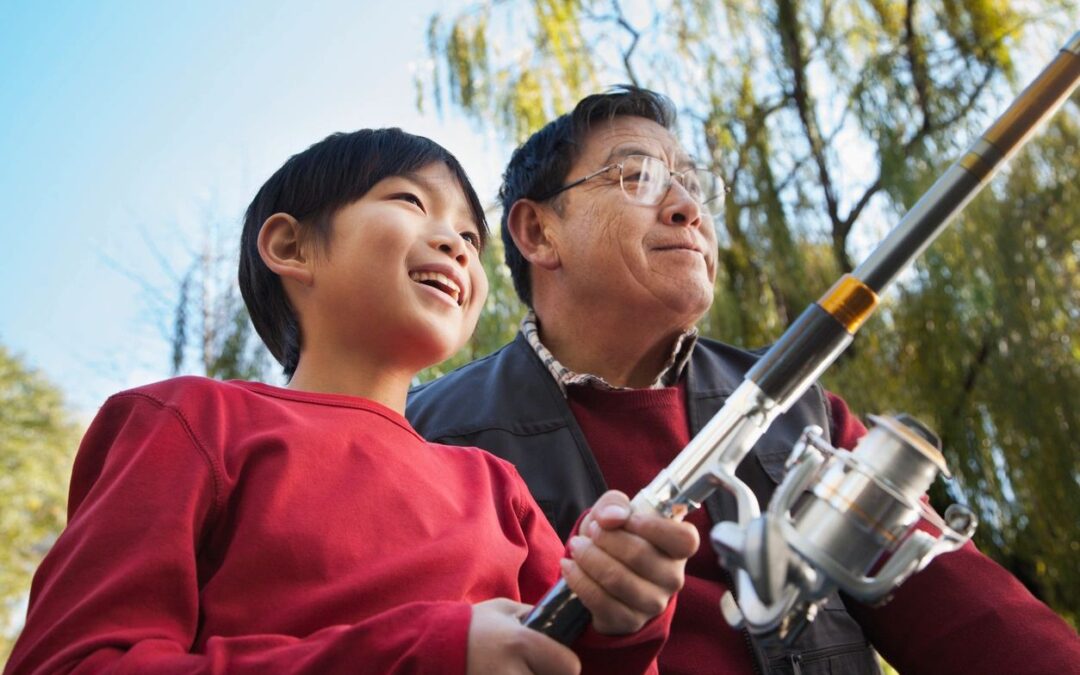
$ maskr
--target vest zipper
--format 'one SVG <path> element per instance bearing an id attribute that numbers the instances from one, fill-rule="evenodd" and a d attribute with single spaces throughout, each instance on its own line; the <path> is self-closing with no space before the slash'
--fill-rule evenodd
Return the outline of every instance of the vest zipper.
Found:
<path id="1" fill-rule="evenodd" d="M 801 675 L 801 664 L 802 660 L 801 655 L 797 653 L 789 654 L 789 662 L 792 667 L 792 675 Z"/>
<path id="2" fill-rule="evenodd" d="M 754 675 L 766 675 L 768 668 L 767 662 L 764 665 L 766 669 L 765 674 L 761 669 L 762 664 L 760 662 L 753 641 L 752 637 L 747 629 L 745 627 L 738 629 L 741 635 L 745 646 L 751 658 L 751 663 Z M 733 597 L 737 597 L 734 590 L 735 587 L 733 579 L 729 571 L 725 568 L 721 567 L 722 577 L 728 590 L 732 593 Z"/>
<path id="3" fill-rule="evenodd" d="M 752 638 L 749 632 L 746 628 L 742 628 L 740 631 L 743 637 L 745 645 L 751 656 L 751 660 L 753 667 L 754 675 L 763 675 L 760 669 L 753 643 Z"/>

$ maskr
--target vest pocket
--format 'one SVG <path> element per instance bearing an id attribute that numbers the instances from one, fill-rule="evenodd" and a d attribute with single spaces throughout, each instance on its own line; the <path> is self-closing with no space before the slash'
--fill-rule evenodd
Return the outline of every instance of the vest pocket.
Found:
<path id="1" fill-rule="evenodd" d="M 804 651 L 794 651 L 769 657 L 769 675 L 855 675 L 876 674 L 881 673 L 876 656 L 868 643 L 860 642 L 826 647 Z"/>
<path id="2" fill-rule="evenodd" d="M 764 471 L 775 484 L 779 484 L 783 479 L 786 473 L 785 462 L 790 455 L 795 443 L 789 445 L 768 439 L 763 439 L 755 445 L 752 453 Z"/>

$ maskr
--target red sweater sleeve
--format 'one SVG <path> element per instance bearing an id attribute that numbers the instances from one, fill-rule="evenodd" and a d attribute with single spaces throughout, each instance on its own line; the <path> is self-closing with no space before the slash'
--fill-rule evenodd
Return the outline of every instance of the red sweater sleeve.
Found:
<path id="1" fill-rule="evenodd" d="M 668 636 L 675 606 L 674 597 L 664 612 L 653 619 L 634 634 L 613 636 L 601 634 L 589 627 L 572 646 L 582 663 L 582 672 L 586 674 L 627 673 L 657 673 L 656 659 Z M 530 556 L 522 570 L 520 584 L 523 602 L 536 603 L 559 579 L 559 548 L 552 557 L 549 541 L 558 544 L 558 537 L 522 481 L 514 469 L 515 478 L 521 487 L 522 512 L 519 519 L 530 542 Z"/>
<path id="2" fill-rule="evenodd" d="M 200 621 L 200 579 L 209 564 L 199 556 L 199 544 L 223 514 L 225 500 L 220 460 L 205 450 L 181 416 L 143 396 L 127 395 L 110 399 L 86 434 L 75 463 L 69 498 L 69 523 L 35 575 L 26 625 L 6 666 L 5 673 L 123 672 L 140 673 L 241 673 L 424 672 L 463 672 L 471 608 L 466 602 L 410 603 L 351 625 L 329 626 L 305 636 L 258 634 L 210 638 L 199 654 L 190 654 Z"/>
<path id="3" fill-rule="evenodd" d="M 884 607 L 872 608 L 847 598 L 845 603 L 877 650 L 900 672 L 937 673 L 1080 673 L 1080 640 L 1074 630 L 1005 570 L 970 544 L 957 551 L 939 556 L 927 568 L 907 580 Z M 828 394 L 833 424 L 833 440 L 839 447 L 851 448 L 867 431 L 838 396 Z"/>

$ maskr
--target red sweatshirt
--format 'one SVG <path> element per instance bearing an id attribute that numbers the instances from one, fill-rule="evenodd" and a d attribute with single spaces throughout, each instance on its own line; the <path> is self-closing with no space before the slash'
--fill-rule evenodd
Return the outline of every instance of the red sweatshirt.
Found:
<path id="1" fill-rule="evenodd" d="M 274 673 L 285 672 L 464 672 L 471 604 L 499 596 L 532 603 L 557 580 L 562 546 L 512 466 L 480 450 L 425 443 L 399 414 L 378 404 L 353 397 L 305 393 L 252 383 L 180 378 L 115 395 L 106 402 L 84 438 L 75 463 L 69 498 L 69 524 L 35 574 L 26 626 L 4 672 Z M 575 646 L 586 668 L 601 672 L 641 672 L 649 666 L 665 638 L 671 610 L 634 635 L 614 639 L 589 633 Z"/>
<path id="2" fill-rule="evenodd" d="M 847 608 L 879 652 L 902 673 L 1080 673 L 1080 639 L 1064 621 L 1031 595 L 1014 577 L 969 544 L 958 551 L 937 557 L 926 569 L 909 579 L 886 605 L 876 609 L 851 601 Z M 609 487 L 634 495 L 668 464 L 690 439 L 682 385 L 663 389 L 610 391 L 589 387 L 568 387 L 570 406 L 595 455 Z M 709 537 L 711 525 L 704 508 L 687 518 L 698 527 L 703 545 L 688 563 L 685 586 L 680 593 L 669 640 L 660 656 L 660 669 L 666 674 L 736 674 L 753 672 L 752 660 L 743 636 L 726 623 L 719 610 L 719 600 L 726 588 Z M 833 425 L 832 440 L 836 446 L 851 449 L 867 431 L 839 397 L 829 394 Z"/>

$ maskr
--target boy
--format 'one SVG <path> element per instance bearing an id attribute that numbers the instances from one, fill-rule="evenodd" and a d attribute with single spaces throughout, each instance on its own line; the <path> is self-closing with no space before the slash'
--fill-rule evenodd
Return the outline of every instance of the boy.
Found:
<path id="1" fill-rule="evenodd" d="M 574 672 L 579 666 L 575 653 L 518 623 L 521 612 L 563 574 L 594 615 L 593 630 L 575 645 L 586 669 L 626 673 L 651 668 L 671 617 L 669 598 L 681 586 L 683 565 L 698 543 L 692 527 L 628 514 L 625 495 L 604 494 L 569 545 L 571 560 L 561 560 L 562 546 L 511 466 L 481 451 L 426 444 L 400 415 L 414 373 L 453 354 L 471 334 L 487 290 L 479 256 L 487 231 L 480 203 L 456 159 L 432 141 L 390 129 L 334 135 L 293 157 L 262 187 L 247 211 L 241 243 L 240 286 L 255 327 L 290 378 L 288 388 L 182 377 L 115 395 L 104 405 L 80 447 L 71 484 L 68 525 L 35 576 L 26 626 L 8 665 L 8 672 L 409 672 Z"/>

